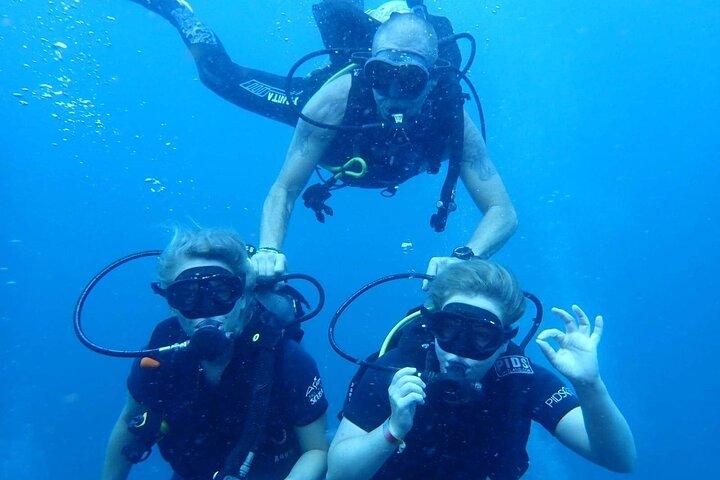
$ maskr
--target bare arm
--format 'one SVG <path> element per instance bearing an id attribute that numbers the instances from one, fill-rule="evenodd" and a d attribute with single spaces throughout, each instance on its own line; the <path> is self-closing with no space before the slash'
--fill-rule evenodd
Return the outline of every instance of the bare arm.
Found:
<path id="1" fill-rule="evenodd" d="M 302 427 L 294 428 L 303 453 L 294 466 L 286 480 L 318 480 L 323 479 L 326 472 L 328 443 L 326 436 L 327 423 L 326 414 L 310 424 Z"/>
<path id="2" fill-rule="evenodd" d="M 388 389 L 391 413 L 387 421 L 368 433 L 349 420 L 343 417 L 328 454 L 328 480 L 369 480 L 394 452 L 399 447 L 387 440 L 386 433 L 397 439 L 404 439 L 413 426 L 416 407 L 425 403 L 425 384 L 417 375 L 417 369 L 406 367 L 395 373 Z"/>
<path id="3" fill-rule="evenodd" d="M 331 445 L 328 457 L 328 473 L 327 480 L 366 480 L 372 477 L 394 452 L 398 448 L 385 439 L 382 425 L 368 433 L 348 420 L 343 418 Z"/>
<path id="4" fill-rule="evenodd" d="M 111 433 L 106 450 L 104 465 L 102 475 L 103 480 L 126 480 L 133 464 L 123 455 L 122 450 L 124 446 L 133 441 L 132 433 L 128 430 L 127 423 L 130 419 L 143 413 L 146 410 L 129 395 L 128 399 Z"/>
<path id="5" fill-rule="evenodd" d="M 599 380 L 597 384 L 584 386 L 574 386 L 581 406 L 572 410 L 561 419 L 556 428 L 555 435 L 561 443 L 582 456 L 610 470 L 621 473 L 628 473 L 633 470 L 636 454 L 633 436 L 629 426 L 610 396 L 603 382 Z"/>
<path id="6" fill-rule="evenodd" d="M 465 112 L 464 152 L 461 170 L 461 178 L 471 197 L 483 214 L 481 221 L 467 244 L 474 251 L 475 255 L 488 258 L 500 249 L 512 235 L 515 231 L 517 226 L 517 215 L 500 176 L 487 155 L 484 141 L 478 129 Z"/>
<path id="7" fill-rule="evenodd" d="M 280 249 L 286 234 L 287 226 L 297 198 L 307 183 L 310 176 L 334 137 L 333 131 L 313 126 L 300 119 L 296 129 L 283 166 L 276 180 L 272 186 L 264 202 L 260 236 L 260 246 Z M 325 123 L 339 124 L 344 115 L 351 78 L 346 75 L 321 88 L 309 101 L 303 111 L 309 117 Z"/>
<path id="8" fill-rule="evenodd" d="M 555 435 L 563 444 L 588 459 L 613 471 L 627 473 L 634 468 L 636 453 L 633 435 L 627 422 L 611 398 L 600 376 L 597 355 L 597 349 L 603 332 L 604 322 L 602 316 L 596 316 L 594 329 L 588 317 L 576 304 L 572 309 L 578 321 L 569 313 L 556 307 L 551 310 L 565 322 L 565 332 L 555 329 L 549 329 L 540 333 L 535 340 L 552 365 L 571 382 L 578 396 L 580 407 L 572 410 L 565 415 L 556 426 Z M 549 340 L 555 341 L 559 347 L 557 351 L 550 345 Z"/>

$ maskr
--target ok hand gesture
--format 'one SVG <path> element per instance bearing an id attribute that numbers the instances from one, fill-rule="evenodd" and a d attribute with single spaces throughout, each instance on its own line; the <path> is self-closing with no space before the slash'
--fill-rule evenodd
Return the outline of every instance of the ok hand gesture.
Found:
<path id="1" fill-rule="evenodd" d="M 577 305 L 573 305 L 572 309 L 577 319 L 564 310 L 553 307 L 552 312 L 562 319 L 565 324 L 565 334 L 557 329 L 550 329 L 542 331 L 535 340 L 552 365 L 575 385 L 591 385 L 600 379 L 597 355 L 597 348 L 600 341 L 603 329 L 603 316 L 595 316 L 595 327 L 592 328 L 588 317 Z M 549 338 L 555 340 L 559 347 L 556 351 L 548 342 Z"/>

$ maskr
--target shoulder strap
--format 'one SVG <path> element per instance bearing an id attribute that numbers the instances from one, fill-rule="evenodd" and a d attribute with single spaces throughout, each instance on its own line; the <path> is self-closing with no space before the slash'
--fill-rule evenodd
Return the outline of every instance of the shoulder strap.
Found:
<path id="1" fill-rule="evenodd" d="M 267 421 L 278 356 L 277 347 L 282 337 L 281 332 L 274 323 L 273 312 L 265 310 L 258 313 L 259 318 L 257 322 L 253 322 L 253 331 L 248 332 L 256 346 L 255 352 L 256 358 L 253 375 L 251 399 L 246 414 L 241 436 L 228 456 L 222 471 L 215 476 L 223 479 L 230 478 L 244 479 L 248 475 L 254 459 L 256 451 L 262 440 Z"/>
<path id="2" fill-rule="evenodd" d="M 341 122 L 346 125 L 355 125 L 364 124 L 369 112 L 374 111 L 374 102 L 369 101 L 372 97 L 371 91 L 364 79 L 362 68 L 356 67 L 351 73 L 351 86 L 348 94 L 347 105 Z M 343 184 L 338 184 L 342 176 L 332 175 L 327 179 L 323 179 L 316 167 L 321 182 L 312 185 L 303 192 L 302 197 L 305 207 L 310 209 L 314 212 L 318 222 L 325 223 L 326 217 L 335 215 L 333 209 L 326 203 L 332 196 L 332 191 L 343 187 Z M 337 133 L 331 145 L 351 146 L 345 155 L 337 155 L 343 157 L 356 156 L 358 152 L 358 146 L 363 140 L 364 132 L 354 132 L 350 134 L 341 131 Z M 335 147 L 331 147 L 327 151 L 333 151 Z M 344 157 L 341 164 L 348 160 Z"/>
<path id="3" fill-rule="evenodd" d="M 256 449 L 260 445 L 262 436 L 267 423 L 267 415 L 272 391 L 275 362 L 277 356 L 273 350 L 263 348 L 258 354 L 253 380 L 252 396 L 247 411 L 242 433 L 237 443 L 226 460 L 221 478 L 233 477 L 242 479 L 247 477 L 254 458 Z"/>
<path id="4" fill-rule="evenodd" d="M 348 96 L 346 109 L 343 122 L 348 125 L 361 125 L 375 118 L 377 108 L 373 98 L 372 90 L 365 76 L 364 69 L 359 66 L 351 73 L 351 85 Z M 359 132 L 353 132 L 351 137 L 357 137 Z"/>
<path id="5" fill-rule="evenodd" d="M 455 112 L 452 118 L 453 122 L 453 127 L 451 131 L 450 144 L 450 151 L 448 169 L 441 191 L 440 198 L 437 203 L 437 212 L 431 216 L 430 223 L 431 227 L 437 232 L 443 232 L 446 226 L 449 213 L 456 210 L 455 197 L 457 182 L 459 178 L 464 149 L 464 114 L 463 103 L 464 99 L 458 82 L 457 88 L 448 87 L 458 97 L 455 101 L 453 108 Z"/>

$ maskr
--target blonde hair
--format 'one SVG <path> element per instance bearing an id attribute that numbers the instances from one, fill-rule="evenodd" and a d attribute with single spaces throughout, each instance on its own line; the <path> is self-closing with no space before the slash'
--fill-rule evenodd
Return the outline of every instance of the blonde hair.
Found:
<path id="1" fill-rule="evenodd" d="M 441 271 L 430 284 L 429 291 L 430 300 L 433 308 L 439 310 L 454 295 L 460 294 L 471 295 L 484 295 L 500 304 L 503 312 L 502 319 L 505 324 L 510 325 L 522 317 L 525 307 L 524 294 L 515 276 L 500 265 L 491 261 L 474 259 L 450 265 Z"/>
<path id="2" fill-rule="evenodd" d="M 183 259 L 204 259 L 220 261 L 228 265 L 236 275 L 246 272 L 249 267 L 246 245 L 235 231 L 228 229 L 221 229 L 201 228 L 191 229 L 176 227 L 172 239 L 159 257 L 157 271 L 160 282 L 165 286 L 174 280 L 173 275 Z"/>

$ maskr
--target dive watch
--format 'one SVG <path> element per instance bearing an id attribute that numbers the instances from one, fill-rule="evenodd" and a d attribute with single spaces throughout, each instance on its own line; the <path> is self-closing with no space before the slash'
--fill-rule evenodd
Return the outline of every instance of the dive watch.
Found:
<path id="1" fill-rule="evenodd" d="M 466 246 L 460 246 L 455 248 L 452 252 L 451 257 L 457 258 L 461 260 L 469 260 L 476 257 L 476 256 L 471 248 Z"/>

